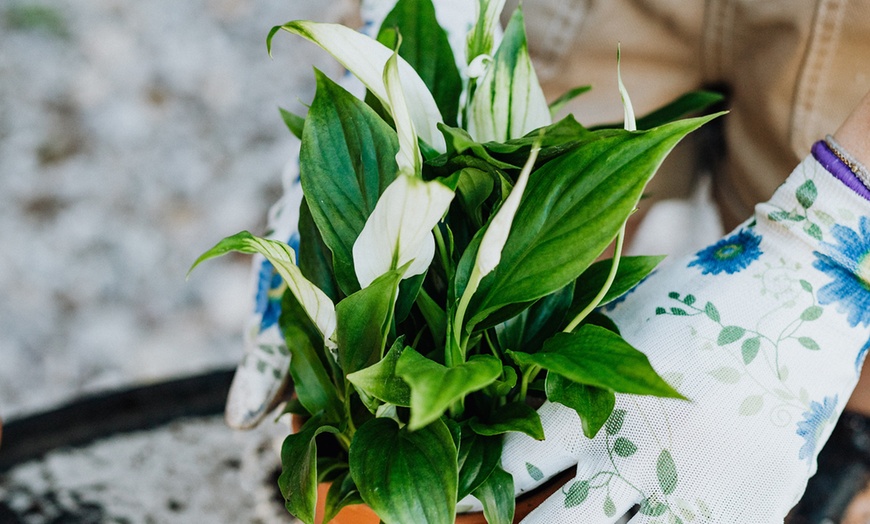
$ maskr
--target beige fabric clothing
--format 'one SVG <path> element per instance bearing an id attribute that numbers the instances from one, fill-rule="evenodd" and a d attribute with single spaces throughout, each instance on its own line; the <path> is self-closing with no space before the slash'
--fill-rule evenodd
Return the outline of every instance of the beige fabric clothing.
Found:
<path id="1" fill-rule="evenodd" d="M 724 118 L 725 158 L 715 169 L 714 188 L 727 229 L 749 216 L 755 203 L 766 200 L 817 139 L 834 132 L 870 87 L 870 0 L 527 0 L 524 4 L 530 49 L 549 99 L 577 85 L 592 83 L 595 89 L 575 100 L 569 109 L 583 124 L 621 120 L 622 111 L 616 86 L 615 59 L 617 41 L 621 42 L 623 55 L 622 75 L 639 115 L 689 90 L 711 85 L 725 85 L 730 93 L 728 104 L 731 113 Z M 649 190 L 654 199 L 687 196 L 697 165 L 688 157 L 695 148 L 686 143 L 661 170 Z"/>

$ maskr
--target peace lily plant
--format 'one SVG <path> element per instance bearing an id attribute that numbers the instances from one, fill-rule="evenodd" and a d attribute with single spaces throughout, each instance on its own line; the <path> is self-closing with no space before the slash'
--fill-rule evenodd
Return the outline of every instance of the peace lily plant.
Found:
<path id="1" fill-rule="evenodd" d="M 652 368 L 645 356 L 622 339 L 611 321 L 597 308 L 619 298 L 653 270 L 662 257 L 620 257 L 624 225 L 663 158 L 681 138 L 716 116 L 673 120 L 718 100 L 710 93 L 694 92 L 636 122 L 620 79 L 625 124 L 585 128 L 570 115 L 554 123 L 551 115 L 586 88 L 578 88 L 548 106 L 530 61 L 521 10 L 515 11 L 496 49 L 497 22 L 505 0 L 479 0 L 479 19 L 468 35 L 466 55 L 475 78 L 461 77 L 445 32 L 438 26 L 431 0 L 399 0 L 375 40 L 340 25 L 297 20 L 272 29 L 268 42 L 281 30 L 309 39 L 330 53 L 365 85 L 369 94 L 360 101 L 317 70 L 317 92 L 305 118 L 284 114 L 289 126 L 301 139 L 300 168 L 304 196 L 299 221 L 299 254 L 284 243 L 241 232 L 219 242 L 195 263 L 232 251 L 263 254 L 286 281 L 279 324 L 292 357 L 289 370 L 296 396 L 285 409 L 305 415 L 307 422 L 284 441 L 279 485 L 289 511 L 307 524 L 314 520 L 317 482 L 332 481 L 326 500 L 326 522 L 345 505 L 367 503 L 385 523 L 453 522 L 458 501 L 470 495 L 480 500 L 489 523 L 511 523 L 514 511 L 512 477 L 498 467 L 503 435 L 514 430 L 544 440 L 541 422 L 529 399 L 548 399 L 576 409 L 586 435 L 595 436 L 613 410 L 615 392 L 682 398 Z M 616 246 L 611 260 L 595 262 L 613 242 Z"/>

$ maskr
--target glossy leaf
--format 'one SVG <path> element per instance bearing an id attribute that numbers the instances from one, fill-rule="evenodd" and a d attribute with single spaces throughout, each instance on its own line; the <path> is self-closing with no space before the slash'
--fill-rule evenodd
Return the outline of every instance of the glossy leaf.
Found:
<path id="1" fill-rule="evenodd" d="M 435 524 L 452 524 L 454 520 L 458 482 L 457 449 L 447 425 L 438 420 L 416 431 L 411 431 L 406 427 L 401 429 L 393 419 L 377 418 L 365 423 L 357 429 L 350 447 L 349 460 L 351 474 L 363 499 L 385 523 L 425 522 Z"/>
<path id="2" fill-rule="evenodd" d="M 650 274 L 665 257 L 661 256 L 625 256 L 620 258 L 615 279 L 599 305 L 603 306 L 625 294 Z M 608 259 L 594 263 L 578 277 L 571 308 L 568 314 L 569 317 L 573 317 L 589 304 L 603 286 L 612 267 L 612 260 Z"/>
<path id="3" fill-rule="evenodd" d="M 336 312 L 338 323 L 336 335 L 338 345 L 339 365 L 346 374 L 350 374 L 370 366 L 381 360 L 385 347 L 387 333 L 392 317 L 399 281 L 401 277 L 401 270 L 395 270 L 387 273 L 377 279 L 369 286 L 349 296 L 337 305 Z"/>
<path id="4" fill-rule="evenodd" d="M 282 472 L 278 480 L 278 484 L 285 501 L 285 506 L 290 513 L 307 524 L 313 524 L 317 494 L 316 442 L 315 437 L 322 433 L 339 433 L 338 429 L 324 424 L 319 416 L 315 416 L 304 425 L 299 433 L 289 435 L 284 441 L 281 452 Z"/>
<path id="5" fill-rule="evenodd" d="M 333 303 L 323 292 L 304 277 L 295 263 L 295 253 L 288 245 L 277 241 L 256 237 L 245 230 L 232 236 L 225 238 L 198 258 L 190 269 L 190 272 L 203 261 L 234 251 L 249 254 L 260 253 L 269 261 L 287 283 L 288 287 L 323 337 L 327 346 L 332 345 L 331 338 L 335 330 L 335 309 Z"/>
<path id="6" fill-rule="evenodd" d="M 399 337 L 383 359 L 368 367 L 347 375 L 347 379 L 358 388 L 363 390 L 367 394 L 388 403 L 406 407 L 410 406 L 410 389 L 406 382 L 396 375 L 395 370 L 398 360 L 405 348 L 404 337 Z"/>
<path id="7" fill-rule="evenodd" d="M 470 135 L 479 142 L 496 141 L 502 142 L 509 139 L 521 137 L 533 130 L 552 124 L 549 110 L 528 53 L 522 10 L 518 7 L 507 26 L 502 40 L 483 78 L 479 81 L 470 103 L 467 129 Z"/>
<path id="8" fill-rule="evenodd" d="M 575 410 L 580 418 L 584 435 L 588 438 L 593 438 L 604 425 L 613 411 L 615 404 L 615 396 L 613 392 L 607 389 L 575 383 L 556 373 L 548 373 L 546 379 L 546 390 L 548 401 L 557 402 Z"/>
<path id="9" fill-rule="evenodd" d="M 363 504 L 364 502 L 351 476 L 349 471 L 345 471 L 337 478 L 333 480 L 327 492 L 324 511 L 323 522 L 330 522 L 338 513 L 344 507 L 350 505 Z"/>
<path id="10" fill-rule="evenodd" d="M 501 457 L 501 439 L 497 437 L 490 437 L 481 435 L 465 429 L 462 433 L 458 455 L 459 474 L 458 501 L 478 488 L 489 476 L 498 465 Z"/>
<path id="11" fill-rule="evenodd" d="M 371 109 L 321 73 L 316 71 L 317 92 L 307 117 L 308 125 L 304 128 L 300 157 L 301 182 L 315 222 L 332 254 L 336 277 L 345 294 L 350 294 L 360 288 L 354 270 L 353 246 L 377 204 L 379 197 L 396 178 L 397 168 L 395 157 L 398 151 L 398 140 L 395 132 Z"/>
<path id="12" fill-rule="evenodd" d="M 657 374 L 644 354 L 634 348 L 618 335 L 598 326 L 584 325 L 572 333 L 560 333 L 546 342 L 540 352 L 533 354 L 508 351 L 511 357 L 520 365 L 533 364 L 561 375 L 574 382 L 612 390 L 617 392 L 677 398 L 684 398 Z"/>
<path id="13" fill-rule="evenodd" d="M 421 274 L 427 269 L 435 253 L 435 245 L 432 231 L 447 210 L 454 195 L 453 191 L 439 181 L 426 182 L 413 176 L 399 175 L 384 192 L 353 245 L 353 258 L 356 274 L 361 286 L 365 287 L 382 274 L 410 263 L 402 278 L 406 278 Z"/>
<path id="14" fill-rule="evenodd" d="M 502 348 L 519 350 L 529 353 L 538 352 L 545 340 L 561 330 L 574 294 L 574 283 L 572 282 L 560 290 L 537 301 L 529 309 L 497 326 L 496 330 L 499 343 Z"/>
<path id="15" fill-rule="evenodd" d="M 513 476 L 497 466 L 486 479 L 472 494 L 476 498 L 480 501 L 483 507 L 484 516 L 488 524 L 509 524 L 513 522 L 515 510 L 514 489 Z"/>
<path id="16" fill-rule="evenodd" d="M 378 42 L 350 28 L 338 24 L 320 23 L 309 21 L 293 21 L 271 29 L 267 38 L 267 46 L 271 54 L 271 40 L 278 31 L 282 30 L 299 35 L 313 42 L 328 52 L 367 87 L 387 109 L 391 110 L 383 77 L 384 66 L 392 54 L 392 50 Z M 431 147 L 440 152 L 444 152 L 444 142 L 436 127 L 443 119 L 435 101 L 422 79 L 404 59 L 399 59 L 399 70 L 402 86 L 416 131 L 419 137 Z"/>
<path id="17" fill-rule="evenodd" d="M 305 121 L 305 118 L 290 112 L 280 107 L 279 110 L 281 117 L 288 129 L 296 138 L 301 140 Z"/>
<path id="18" fill-rule="evenodd" d="M 635 207 L 647 182 L 670 149 L 684 136 L 712 118 L 712 116 L 678 122 L 649 131 L 632 133 L 612 131 L 610 136 L 587 142 L 568 153 L 552 160 L 531 174 L 528 188 L 518 210 L 498 268 L 482 282 L 470 309 L 474 311 L 472 324 L 509 304 L 531 301 L 556 291 L 578 277 L 615 237 L 625 219 Z"/>
<path id="19" fill-rule="evenodd" d="M 563 107 L 576 97 L 591 90 L 592 86 L 588 85 L 583 86 L 579 86 L 571 89 L 549 104 L 549 109 L 552 117 L 555 117 Z"/>
<path id="20" fill-rule="evenodd" d="M 641 130 L 648 130 L 675 121 L 680 118 L 699 113 L 704 110 L 725 99 L 721 93 L 710 91 L 699 90 L 686 93 L 663 106 L 637 119 L 637 128 Z M 593 129 L 614 129 L 623 127 L 624 122 L 615 122 L 594 127 Z"/>
<path id="21" fill-rule="evenodd" d="M 313 219 L 307 201 L 304 197 L 300 205 L 298 223 L 299 241 L 298 252 L 299 256 L 298 265 L 303 275 L 316 286 L 320 289 L 335 303 L 342 299 L 342 294 L 334 275 L 331 252 L 325 243 Z"/>
<path id="22" fill-rule="evenodd" d="M 485 422 L 473 417 L 469 422 L 471 429 L 477 434 L 490 436 L 503 434 L 509 432 L 521 432 L 537 440 L 544 440 L 545 436 L 540 417 L 534 409 L 522 402 L 511 402 L 492 411 L 488 416 Z"/>
<path id="23" fill-rule="evenodd" d="M 396 372 L 411 388 L 411 416 L 408 426 L 410 430 L 417 430 L 438 419 L 452 403 L 464 397 L 471 392 L 479 390 L 494 382 L 501 375 L 502 365 L 499 359 L 489 355 L 477 356 L 455 367 L 448 367 L 428 359 L 410 347 L 405 349 L 397 363 Z"/>
<path id="24" fill-rule="evenodd" d="M 455 126 L 462 83 L 446 33 L 440 26 L 435 16 L 435 10 L 431 0 L 400 0 L 385 18 L 378 35 L 378 41 L 389 47 L 394 36 L 386 33 L 398 31 L 402 38 L 401 45 L 398 50 L 399 55 L 413 67 L 432 94 L 445 123 Z"/>

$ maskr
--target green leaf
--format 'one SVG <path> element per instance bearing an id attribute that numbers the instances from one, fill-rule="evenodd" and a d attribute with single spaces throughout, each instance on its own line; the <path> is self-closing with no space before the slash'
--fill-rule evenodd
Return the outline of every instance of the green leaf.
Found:
<path id="1" fill-rule="evenodd" d="M 532 464 L 527 462 L 526 464 L 526 468 L 529 475 L 534 481 L 541 481 L 544 477 L 543 472 L 538 468 Z"/>
<path id="2" fill-rule="evenodd" d="M 626 411 L 621 409 L 618 409 L 613 411 L 611 415 L 607 421 L 605 427 L 607 434 L 612 436 L 618 434 L 622 427 L 625 419 Z"/>
<path id="3" fill-rule="evenodd" d="M 758 354 L 761 343 L 760 337 L 755 337 L 744 340 L 741 348 L 742 356 L 744 364 L 750 364 Z"/>
<path id="4" fill-rule="evenodd" d="M 720 315 L 718 310 L 712 302 L 707 302 L 705 306 L 705 313 L 709 318 L 715 322 L 720 322 Z"/>
<path id="5" fill-rule="evenodd" d="M 659 502 L 651 497 L 649 497 L 641 502 L 639 510 L 642 514 L 655 517 L 663 515 L 667 511 L 668 507 L 666 504 Z"/>
<path id="6" fill-rule="evenodd" d="M 661 256 L 628 256 L 620 258 L 615 279 L 599 305 L 603 306 L 625 294 L 650 274 L 665 257 Z M 571 319 L 590 303 L 604 285 L 612 266 L 612 259 L 599 261 L 593 264 L 578 277 L 571 308 L 568 314 Z"/>
<path id="7" fill-rule="evenodd" d="M 457 498 L 460 500 L 478 488 L 499 464 L 502 446 L 500 438 L 483 436 L 471 431 L 463 431 L 460 443 L 457 462 L 459 467 L 458 493 Z"/>
<path id="8" fill-rule="evenodd" d="M 398 143 L 396 133 L 371 109 L 321 73 L 316 71 L 317 91 L 308 114 L 300 152 L 301 183 L 315 222 L 332 254 L 336 277 L 345 294 L 350 294 L 360 288 L 353 265 L 353 245 L 375 207 L 379 197 L 396 177 Z"/>
<path id="9" fill-rule="evenodd" d="M 305 118 L 297 115 L 279 107 L 279 111 L 286 126 L 295 137 L 301 140 L 305 122 Z"/>
<path id="10" fill-rule="evenodd" d="M 404 337 L 400 337 L 394 343 L 383 359 L 368 367 L 347 375 L 347 380 L 367 394 L 388 403 L 406 407 L 410 407 L 410 389 L 406 382 L 397 376 L 395 372 L 396 365 L 405 348 Z"/>
<path id="11" fill-rule="evenodd" d="M 385 86 L 383 80 L 385 65 L 393 53 L 391 49 L 351 28 L 336 24 L 300 20 L 286 23 L 272 28 L 267 37 L 267 48 L 271 55 L 271 40 L 278 31 L 283 30 L 303 37 L 313 42 L 328 52 L 359 79 L 378 99 L 387 109 L 391 111 Z M 423 142 L 440 152 L 444 152 L 444 143 L 435 125 L 443 120 L 434 99 L 423 81 L 416 72 L 404 59 L 399 59 L 399 66 L 402 88 L 407 100 L 416 132 Z"/>
<path id="12" fill-rule="evenodd" d="M 669 123 L 686 116 L 698 113 L 723 100 L 724 96 L 717 92 L 699 90 L 687 93 L 662 107 L 648 114 L 637 119 L 637 129 L 642 130 L 651 129 Z M 614 122 L 595 127 L 594 129 L 617 129 L 623 127 L 623 122 Z"/>
<path id="13" fill-rule="evenodd" d="M 337 515 L 340 510 L 346 506 L 364 503 L 354 482 L 349 471 L 344 471 L 339 477 L 332 481 L 326 496 L 325 507 L 323 522 L 330 522 Z"/>
<path id="14" fill-rule="evenodd" d="M 479 169 L 473 168 L 465 168 L 460 171 L 459 181 L 457 191 L 460 203 L 465 211 L 476 223 L 479 227 L 483 225 L 483 219 L 481 207 L 486 200 L 491 195 L 494 188 L 494 182 L 492 176 L 488 173 Z"/>
<path id="15" fill-rule="evenodd" d="M 673 493 L 677 484 L 677 470 L 672 456 L 667 449 L 663 449 L 659 455 L 657 462 L 657 474 L 659 485 L 666 496 Z"/>
<path id="16" fill-rule="evenodd" d="M 744 328 L 737 326 L 724 326 L 720 332 L 716 343 L 721 346 L 732 343 L 740 339 L 746 332 Z"/>
<path id="17" fill-rule="evenodd" d="M 611 497 L 608 495 L 604 502 L 603 511 L 607 517 L 612 517 L 616 514 L 616 509 L 615 504 Z"/>
<path id="18" fill-rule="evenodd" d="M 823 233 L 820 227 L 817 224 L 808 222 L 804 224 L 803 229 L 808 235 L 820 241 L 823 239 Z"/>
<path id="19" fill-rule="evenodd" d="M 377 279 L 367 287 L 347 297 L 336 306 L 337 325 L 336 336 L 339 348 L 339 365 L 346 374 L 350 374 L 373 365 L 381 359 L 384 352 L 386 339 L 396 299 L 398 284 L 404 270 L 398 269 L 387 273 Z"/>
<path id="20" fill-rule="evenodd" d="M 812 286 L 808 281 L 802 279 L 799 281 L 802 288 L 806 291 L 811 293 L 813 291 L 813 287 Z"/>
<path id="21" fill-rule="evenodd" d="M 615 403 L 615 394 L 609 390 L 575 383 L 556 373 L 547 373 L 545 387 L 548 400 L 552 402 L 557 402 L 575 410 L 580 418 L 584 435 L 588 438 L 593 438 L 607 421 L 613 411 Z"/>
<path id="22" fill-rule="evenodd" d="M 697 299 L 693 296 L 695 295 L 687 294 L 683 299 L 683 303 L 689 306 L 693 305 Z"/>
<path id="23" fill-rule="evenodd" d="M 435 15 L 435 10 L 431 0 L 400 0 L 383 21 L 377 40 L 389 47 L 393 47 L 392 42 L 394 35 L 387 34 L 397 29 L 402 38 L 401 45 L 398 49 L 398 54 L 412 66 L 429 89 L 446 123 L 455 126 L 462 83 L 446 33 L 439 25 Z"/>
<path id="24" fill-rule="evenodd" d="M 565 105 L 578 96 L 591 90 L 592 86 L 590 85 L 586 85 L 580 86 L 571 89 L 549 104 L 550 115 L 554 118 Z"/>
<path id="25" fill-rule="evenodd" d="M 479 15 L 475 25 L 469 32 L 467 38 L 467 58 L 470 63 L 476 57 L 481 54 L 488 55 L 492 54 L 493 48 L 495 41 L 495 35 L 499 27 L 499 17 L 505 4 L 505 0 L 478 0 L 478 11 Z"/>
<path id="26" fill-rule="evenodd" d="M 612 241 L 626 218 L 635 207 L 647 182 L 671 148 L 685 135 L 713 117 L 682 121 L 645 132 L 608 131 L 609 135 L 595 135 L 574 150 L 548 162 L 531 174 L 528 186 L 518 210 L 498 268 L 483 280 L 469 308 L 473 324 L 506 305 L 531 301 L 554 292 L 579 276 Z M 476 255 L 466 250 L 463 257 Z M 457 289 L 465 287 L 458 281 Z"/>
<path id="27" fill-rule="evenodd" d="M 725 366 L 722 366 L 707 373 L 720 382 L 727 384 L 734 384 L 740 381 L 741 375 L 739 371 L 733 368 Z"/>
<path id="28" fill-rule="evenodd" d="M 818 192 L 813 180 L 807 180 L 797 188 L 795 196 L 801 206 L 806 209 L 810 208 L 813 204 L 818 195 Z"/>
<path id="29" fill-rule="evenodd" d="M 299 433 L 289 435 L 284 441 L 281 452 L 282 472 L 278 480 L 278 484 L 285 501 L 285 506 L 290 513 L 307 524 L 313 524 L 317 495 L 317 478 L 316 457 L 317 447 L 315 437 L 322 433 L 339 433 L 339 429 L 324 424 L 319 416 L 314 416 L 304 425 Z"/>
<path id="30" fill-rule="evenodd" d="M 804 321 L 813 321 L 818 319 L 822 315 L 823 309 L 819 306 L 815 305 L 809 307 L 802 312 L 799 318 Z"/>
<path id="31" fill-rule="evenodd" d="M 497 466 L 479 487 L 471 494 L 480 501 L 483 507 L 484 516 L 488 524 L 511 524 L 514 518 L 515 506 L 513 476 Z"/>
<path id="32" fill-rule="evenodd" d="M 338 397 L 324 361 L 325 360 L 323 341 L 291 292 L 285 292 L 282 299 L 281 313 L 279 317 L 279 325 L 291 355 L 289 371 L 293 381 L 295 393 L 303 407 L 310 413 L 324 412 L 332 420 L 338 420 L 342 411 L 342 404 Z"/>
<path id="33" fill-rule="evenodd" d="M 637 446 L 631 441 L 624 437 L 618 437 L 615 441 L 613 445 L 613 451 L 619 456 L 624 458 L 632 456 L 637 450 Z"/>
<path id="34" fill-rule="evenodd" d="M 522 402 L 512 402 L 496 409 L 488 415 L 485 422 L 475 417 L 469 421 L 470 428 L 476 433 L 489 436 L 498 435 L 513 431 L 523 433 L 537 440 L 545 440 L 544 432 L 539 415 L 534 409 Z"/>
<path id="35" fill-rule="evenodd" d="M 563 491 L 565 495 L 564 502 L 564 507 L 569 508 L 578 506 L 581 504 L 587 499 L 590 489 L 590 483 L 586 480 L 573 483 L 566 493 Z"/>
<path id="36" fill-rule="evenodd" d="M 490 355 L 477 356 L 457 366 L 448 368 L 421 355 L 412 348 L 407 347 L 397 362 L 396 372 L 411 388 L 411 416 L 408 426 L 410 430 L 417 430 L 438 419 L 451 404 L 472 392 L 483 388 L 492 383 L 501 375 L 502 365 L 499 359 Z"/>
<path id="37" fill-rule="evenodd" d="M 520 366 L 533 364 L 561 375 L 574 382 L 590 385 L 619 392 L 677 398 L 684 398 L 657 374 L 644 354 L 634 348 L 618 335 L 606 329 L 591 325 L 583 325 L 573 333 L 559 333 L 547 341 L 539 353 L 531 354 L 510 351 L 506 351 Z"/>
<path id="38" fill-rule="evenodd" d="M 682 308 L 672 307 L 670 310 L 671 314 L 675 316 L 687 316 L 687 312 L 683 309 Z"/>
<path id="39" fill-rule="evenodd" d="M 757 414 L 763 406 L 763 397 L 760 395 L 752 395 L 744 399 L 739 407 L 738 412 L 740 415 L 747 416 L 751 416 Z"/>
<path id="40" fill-rule="evenodd" d="M 376 418 L 366 422 L 357 429 L 349 450 L 350 471 L 363 499 L 378 515 L 385 522 L 424 522 L 438 524 L 450 524 L 454 522 L 458 481 L 457 450 L 450 432 L 444 422 L 438 420 L 416 431 L 401 427 L 392 419 Z"/>
<path id="41" fill-rule="evenodd" d="M 798 338 L 799 343 L 804 347 L 811 350 L 819 350 L 820 348 L 817 342 L 813 339 L 809 337 L 803 336 Z"/>
<path id="42" fill-rule="evenodd" d="M 299 255 L 298 266 L 304 276 L 327 295 L 335 304 L 343 297 L 335 279 L 331 254 L 313 220 L 307 201 L 304 197 L 299 210 L 298 230 L 299 234 L 299 244 L 298 251 Z"/>
<path id="43" fill-rule="evenodd" d="M 552 123 L 548 106 L 531 62 L 527 46 L 522 9 L 518 7 L 509 21 L 498 49 L 483 78 L 479 81 L 468 108 L 468 131 L 475 140 L 482 142 L 492 141 L 503 142 L 510 139 L 521 137 L 533 130 Z"/>
<path id="44" fill-rule="evenodd" d="M 574 292 L 574 282 L 567 286 L 535 302 L 529 309 L 497 326 L 496 331 L 499 343 L 504 348 L 521 348 L 523 352 L 532 353 L 537 352 L 546 340 L 562 329 Z"/>

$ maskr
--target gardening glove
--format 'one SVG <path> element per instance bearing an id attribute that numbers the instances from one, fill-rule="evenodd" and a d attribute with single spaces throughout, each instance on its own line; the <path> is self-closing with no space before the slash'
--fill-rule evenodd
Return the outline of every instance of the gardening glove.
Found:
<path id="1" fill-rule="evenodd" d="M 266 415 L 285 399 L 288 390 L 290 355 L 278 324 L 281 301 L 286 285 L 270 263 L 258 253 L 252 260 L 252 287 L 255 291 L 254 307 L 245 327 L 243 337 L 244 355 L 236 370 L 229 392 L 225 410 L 225 419 L 229 426 L 238 429 L 249 429 L 256 426 Z M 294 140 L 292 153 L 283 173 L 283 197 L 270 209 L 265 237 L 288 243 L 298 253 L 299 236 L 298 231 L 299 207 L 303 197 L 299 174 L 299 142 Z M 433 0 L 440 25 L 445 29 L 460 70 L 465 70 L 465 36 L 476 17 L 475 4 L 464 0 Z M 382 22 L 395 4 L 397 0 L 363 0 L 359 8 L 363 24 L 360 32 L 375 38 Z M 360 98 L 365 96 L 365 86 L 349 73 L 345 73 L 339 82 L 342 87 Z"/>
<path id="2" fill-rule="evenodd" d="M 766 204 L 757 205 L 754 217 L 721 240 L 687 258 L 661 267 L 618 303 L 610 303 L 604 312 L 615 322 L 624 338 L 645 353 L 656 370 L 689 400 L 617 394 L 615 408 L 603 428 L 591 439 L 584 436 L 577 412 L 560 404 L 547 402 L 539 410 L 547 440 L 537 441 L 522 434 L 510 434 L 505 443 L 501 465 L 513 475 L 517 493 L 527 491 L 576 464 L 576 477 L 561 487 L 522 522 L 534 523 L 614 523 L 636 504 L 640 509 L 630 524 L 698 522 L 761 524 L 780 522 L 797 502 L 816 468 L 816 458 L 857 382 L 870 334 L 870 194 L 821 141 Z"/>

